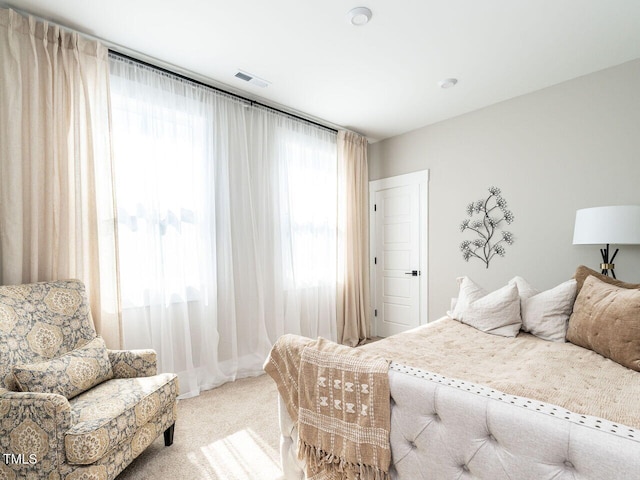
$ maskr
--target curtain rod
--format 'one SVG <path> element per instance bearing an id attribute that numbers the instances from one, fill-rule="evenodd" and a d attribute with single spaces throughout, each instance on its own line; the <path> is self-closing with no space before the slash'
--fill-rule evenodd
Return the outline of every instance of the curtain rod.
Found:
<path id="1" fill-rule="evenodd" d="M 127 60 L 135 62 L 167 74 L 172 75 L 178 78 L 229 96 L 238 100 L 246 102 L 252 106 L 256 106 L 321 128 L 330 131 L 334 133 L 338 133 L 338 129 L 330 127 L 321 123 L 309 119 L 262 103 L 232 92 L 223 89 L 180 73 L 171 70 L 117 51 L 110 48 L 108 54 Z"/>
<path id="2" fill-rule="evenodd" d="M 343 127 L 335 125 L 329 126 L 329 122 L 323 123 L 305 116 L 302 112 L 294 113 L 290 111 L 263 103 L 214 85 L 213 83 L 221 83 L 202 75 L 198 74 L 124 46 L 87 33 L 81 32 L 49 19 L 41 17 L 24 10 L 9 5 L 3 0 L 0 3 L 0 8 L 12 9 L 24 16 L 30 16 L 39 21 L 45 22 L 103 44 L 108 49 L 110 53 L 148 66 L 220 92 L 235 98 L 274 112 L 282 114 L 335 133 L 340 129 L 358 133 Z M 203 78 L 201 80 L 195 77 Z"/>

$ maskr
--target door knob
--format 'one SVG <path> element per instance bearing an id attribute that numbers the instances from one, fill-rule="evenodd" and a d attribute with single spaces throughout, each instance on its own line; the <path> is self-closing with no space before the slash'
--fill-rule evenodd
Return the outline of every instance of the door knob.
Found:
<path id="1" fill-rule="evenodd" d="M 408 275 L 417 276 L 421 274 L 420 271 L 416 270 L 412 270 L 411 272 L 405 272 L 405 275 Z"/>

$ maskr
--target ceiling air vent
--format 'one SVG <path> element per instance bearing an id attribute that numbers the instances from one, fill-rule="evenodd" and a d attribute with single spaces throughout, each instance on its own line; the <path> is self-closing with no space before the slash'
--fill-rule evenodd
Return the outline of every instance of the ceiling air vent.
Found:
<path id="1" fill-rule="evenodd" d="M 259 87 L 264 88 L 270 85 L 270 82 L 243 71 L 238 70 L 234 77 L 236 77 L 251 84 Z"/>

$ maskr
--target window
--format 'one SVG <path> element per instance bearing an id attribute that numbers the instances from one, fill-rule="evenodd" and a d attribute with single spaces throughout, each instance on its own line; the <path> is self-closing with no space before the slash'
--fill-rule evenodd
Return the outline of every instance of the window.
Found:
<path id="1" fill-rule="evenodd" d="M 259 373 L 273 342 L 285 332 L 336 339 L 337 188 L 337 150 L 335 133 L 245 102 L 114 55 L 110 63 L 115 183 L 119 222 L 119 257 L 123 311 L 122 318 L 125 348 L 155 348 L 162 371 L 179 372 L 182 395 L 192 395 L 230 379 Z"/>
<path id="2" fill-rule="evenodd" d="M 112 88 L 112 107 L 116 190 L 119 228 L 118 232 L 121 281 L 121 294 L 124 308 L 142 306 L 158 300 L 150 286 L 161 284 L 161 291 L 172 292 L 171 301 L 182 301 L 197 294 L 201 281 L 199 273 L 202 246 L 198 236 L 203 217 L 202 206 L 204 199 L 203 167 L 208 160 L 207 121 L 193 102 L 186 102 L 179 92 L 172 92 L 167 89 L 150 88 L 137 98 L 130 98 L 127 88 Z M 181 109 L 179 103 L 194 107 L 192 111 Z M 130 81 L 120 78 L 121 83 L 132 85 Z M 136 85 L 134 91 L 140 91 L 141 85 Z"/>
<path id="3" fill-rule="evenodd" d="M 328 142 L 310 142 L 304 133 L 287 131 L 280 134 L 285 147 L 280 158 L 285 172 L 283 186 L 280 192 L 282 218 L 281 222 L 283 257 L 290 259 L 290 268 L 286 269 L 286 289 L 317 287 L 336 283 L 337 209 L 337 165 L 335 157 L 335 144 Z"/>

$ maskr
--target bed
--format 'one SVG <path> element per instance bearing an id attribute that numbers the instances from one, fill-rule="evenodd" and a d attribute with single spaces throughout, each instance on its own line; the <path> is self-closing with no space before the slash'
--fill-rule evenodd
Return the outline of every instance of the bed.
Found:
<path id="1" fill-rule="evenodd" d="M 591 329 L 589 348 L 565 341 L 550 341 L 532 333 L 518 331 L 515 336 L 495 335 L 479 328 L 447 316 L 425 326 L 348 351 L 336 350 L 348 356 L 356 353 L 386 359 L 389 397 L 389 429 L 390 465 L 384 475 L 370 477 L 404 480 L 466 478 L 494 480 L 503 479 L 640 479 L 640 292 L 635 285 L 614 285 L 597 277 L 592 270 L 579 279 L 580 268 L 576 274 L 579 284 L 570 296 L 569 308 L 565 305 L 564 329 L 568 338 L 581 344 L 580 335 Z M 338 476 L 312 475 L 299 456 L 299 423 L 286 400 L 300 386 L 293 380 L 288 391 L 280 388 L 279 404 L 282 465 L 286 480 L 310 478 L 342 478 Z M 524 293 L 527 286 L 521 284 L 518 293 L 522 329 L 526 324 Z M 296 338 L 297 346 L 311 345 L 309 339 Z M 530 324 L 527 329 L 539 334 Z M 498 309 L 508 309 L 503 302 Z"/>

